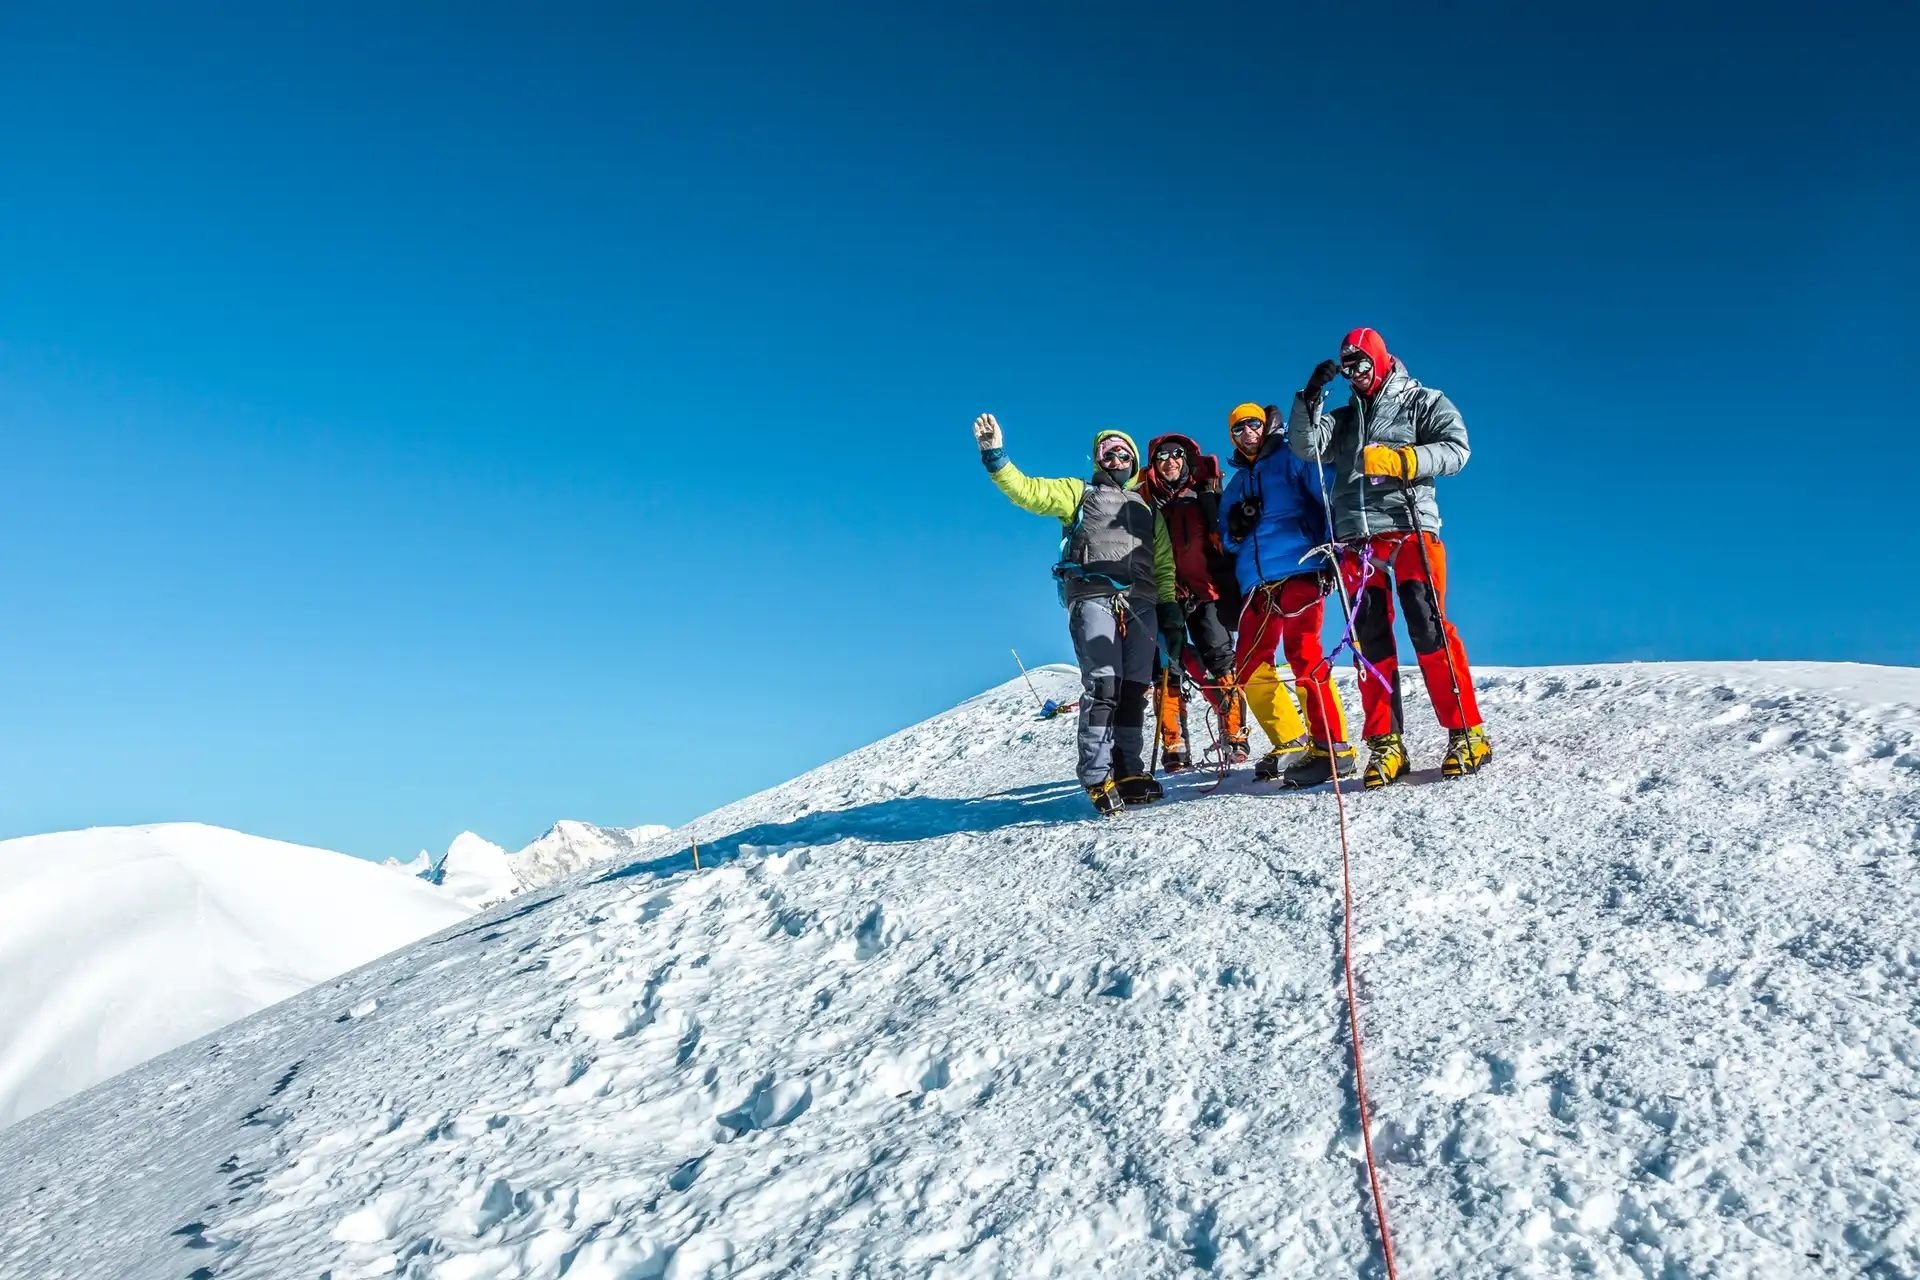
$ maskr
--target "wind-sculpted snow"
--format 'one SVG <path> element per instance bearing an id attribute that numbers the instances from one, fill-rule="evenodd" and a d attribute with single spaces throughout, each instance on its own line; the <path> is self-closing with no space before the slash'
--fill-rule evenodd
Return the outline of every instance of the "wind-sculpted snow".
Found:
<path id="1" fill-rule="evenodd" d="M 1019 682 L 680 831 L 676 847 L 539 891 L 181 1050 L 0 1134 L 0 1274 L 41 1277 L 414 1277 L 981 1276 L 1378 1276 L 1340 1001 L 1339 869 L 1332 796 L 1256 790 L 1243 771 L 1213 796 L 1189 776 L 1162 806 L 1099 822 L 1070 780 L 1072 724 L 1038 720 Z M 1439 731 L 1417 711 L 1412 784 L 1351 798 L 1362 1002 L 1376 1143 L 1403 1276 L 1797 1277 L 1920 1276 L 1919 1091 L 1920 678 L 1903 670 L 1726 665 L 1492 672 L 1483 699 L 1500 754 L 1485 775 L 1438 783 Z M 1035 673 L 1043 695 L 1067 695 L 1075 681 L 1057 667 Z"/>
<path id="2" fill-rule="evenodd" d="M 0 1126 L 9 1123 L 161 1053 L 461 919 L 463 910 L 418 881 L 397 879 L 369 863 L 341 854 L 198 824 L 177 823 L 77 831 L 0 841 Z"/>

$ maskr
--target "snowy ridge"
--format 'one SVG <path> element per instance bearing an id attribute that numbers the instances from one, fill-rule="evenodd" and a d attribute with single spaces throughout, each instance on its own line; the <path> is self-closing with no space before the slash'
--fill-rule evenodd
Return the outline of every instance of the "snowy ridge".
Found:
<path id="1" fill-rule="evenodd" d="M 628 828 L 612 828 L 571 820 L 562 820 L 517 853 L 515 859 L 523 890 L 541 888 L 589 868 L 618 858 L 635 856 L 650 843 L 670 833 L 671 828 L 657 824 Z"/>
<path id="2" fill-rule="evenodd" d="M 1367 1213 L 1340 997 L 1338 864 L 1331 796 L 1257 791 L 1243 771 L 1211 797 L 1189 776 L 1162 805 L 1101 823 L 1070 782 L 1071 723 L 1038 721 L 1018 680 L 793 782 L 713 813 L 627 863 L 522 899 L 159 1059 L 0 1135 L 0 1275 L 511 1277 L 1380 1275 Z M 1487 672 L 1483 702 L 1500 754 L 1486 775 L 1438 784 L 1439 733 L 1414 697 L 1412 784 L 1351 798 L 1358 950 L 1375 1138 L 1403 1276 L 1920 1277 L 1920 955 L 1920 672 L 1856 667 L 1703 663 Z M 1043 695 L 1068 695 L 1076 681 L 1058 667 L 1035 672 Z"/>
<path id="3" fill-rule="evenodd" d="M 133 1065 L 448 925 L 466 914 L 428 887 L 345 855 L 198 824 L 163 824 L 143 827 L 104 828 L 0 841 L 0 1125 L 5 1125 Z"/>

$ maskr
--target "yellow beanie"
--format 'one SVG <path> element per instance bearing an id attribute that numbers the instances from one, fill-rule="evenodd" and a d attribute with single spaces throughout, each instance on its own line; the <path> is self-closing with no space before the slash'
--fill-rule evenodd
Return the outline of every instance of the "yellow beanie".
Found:
<path id="1" fill-rule="evenodd" d="M 1229 429 L 1240 421 L 1250 418 L 1254 418 L 1264 422 L 1266 418 L 1266 412 L 1263 406 L 1250 402 L 1238 405 L 1230 412 L 1228 420 Z"/>

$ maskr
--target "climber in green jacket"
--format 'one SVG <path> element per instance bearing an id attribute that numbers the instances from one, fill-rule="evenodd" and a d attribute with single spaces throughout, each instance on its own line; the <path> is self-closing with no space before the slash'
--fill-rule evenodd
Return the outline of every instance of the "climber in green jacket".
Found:
<path id="1" fill-rule="evenodd" d="M 1111 817 L 1129 804 L 1146 804 L 1162 798 L 1162 788 L 1149 775 L 1144 757 L 1146 715 L 1156 647 L 1164 643 L 1170 658 L 1177 659 L 1185 643 L 1185 622 L 1176 598 L 1174 557 L 1164 521 L 1136 487 L 1142 466 L 1136 444 L 1126 433 L 1110 429 L 1094 434 L 1093 469 L 1089 479 L 1028 477 L 1007 458 L 1002 430 L 992 414 L 982 414 L 974 423 L 975 439 L 991 479 L 1014 504 L 1030 512 L 1059 520 L 1063 527 L 1061 555 L 1055 569 L 1083 682 L 1078 721 L 1079 779 L 1099 812 Z"/>

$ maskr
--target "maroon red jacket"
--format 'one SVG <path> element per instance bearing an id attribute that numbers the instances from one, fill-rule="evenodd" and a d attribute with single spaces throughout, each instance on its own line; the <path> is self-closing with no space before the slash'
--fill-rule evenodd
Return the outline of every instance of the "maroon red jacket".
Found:
<path id="1" fill-rule="evenodd" d="M 1165 520 L 1174 556 L 1177 585 L 1181 599 L 1188 602 L 1214 601 L 1237 594 L 1233 566 L 1222 545 L 1219 516 L 1222 472 L 1217 456 L 1204 453 L 1192 438 L 1178 433 L 1167 433 L 1153 438 L 1147 449 L 1137 487 Z M 1178 487 L 1168 492 L 1151 461 L 1155 452 L 1165 443 L 1179 444 L 1187 451 L 1188 473 Z"/>

